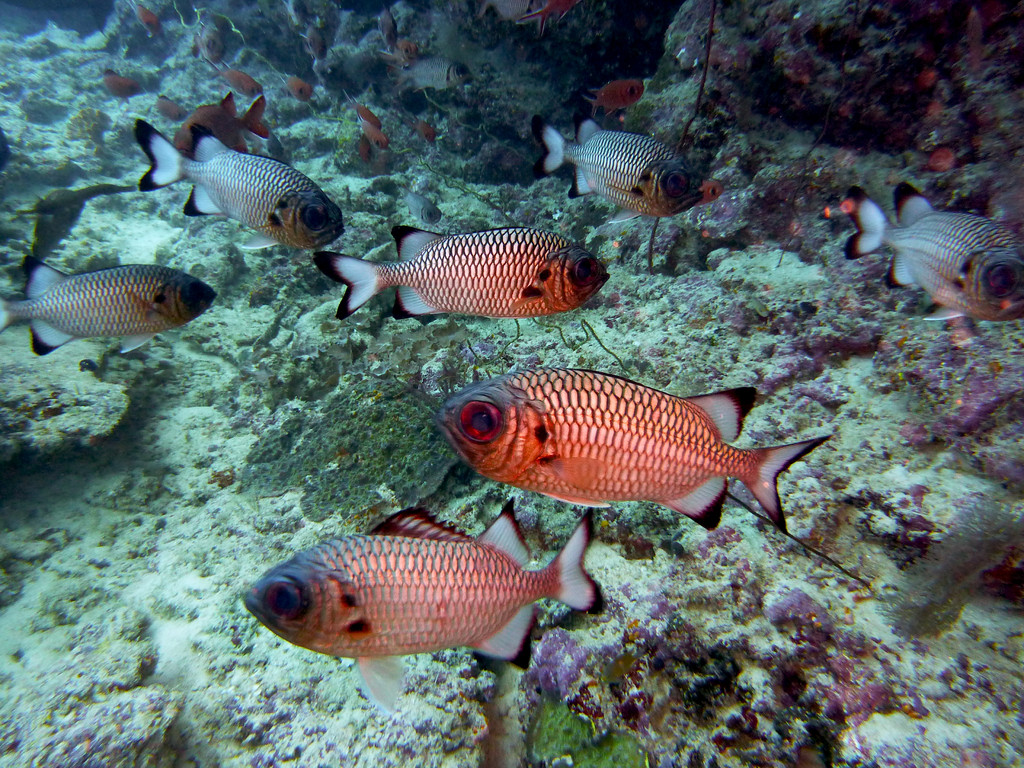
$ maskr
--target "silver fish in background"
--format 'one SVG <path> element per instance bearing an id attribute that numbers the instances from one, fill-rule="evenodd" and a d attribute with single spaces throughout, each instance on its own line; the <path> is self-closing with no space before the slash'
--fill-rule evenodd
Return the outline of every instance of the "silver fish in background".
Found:
<path id="1" fill-rule="evenodd" d="M 576 309 L 597 292 L 608 278 L 607 270 L 598 259 L 570 241 L 549 232 L 527 228 L 504 228 L 464 234 L 445 235 L 402 226 L 392 229 L 401 261 L 396 263 L 375 263 L 330 252 L 315 253 L 314 262 L 328 277 L 347 286 L 336 316 L 344 319 L 386 287 L 399 286 L 393 314 L 397 318 L 436 313 L 451 312 L 488 317 L 536 317 Z"/>
<path id="2" fill-rule="evenodd" d="M 602 130 L 595 121 L 588 119 L 577 120 L 575 142 L 567 141 L 538 114 L 532 118 L 532 130 L 536 139 L 547 150 L 534 166 L 534 174 L 538 179 L 549 175 L 566 162 L 576 167 L 569 197 L 574 198 L 596 192 L 621 208 L 611 221 L 624 221 L 641 215 L 654 216 L 672 216 L 701 203 L 705 196 L 701 181 L 688 167 L 684 159 L 663 143 L 649 136 L 627 132 Z"/>
<path id="3" fill-rule="evenodd" d="M 344 229 L 341 211 L 312 180 L 284 163 L 265 157 L 231 151 L 202 126 L 192 125 L 195 160 L 190 160 L 179 152 L 170 141 L 145 121 L 137 120 L 134 135 L 152 164 L 139 183 L 139 188 L 144 191 L 160 188 L 186 178 L 195 185 L 184 209 L 186 216 L 223 215 L 236 220 L 258 232 L 241 247 L 254 249 L 267 247 L 279 243 L 305 249 L 325 247 L 339 237 Z"/>
<path id="4" fill-rule="evenodd" d="M 291 643 L 319 653 L 356 658 L 365 696 L 383 709 L 393 710 L 402 688 L 402 655 L 466 646 L 498 658 L 516 658 L 533 624 L 533 603 L 542 597 L 557 600 L 577 610 L 589 610 L 599 598 L 598 589 L 582 566 L 590 535 L 590 516 L 584 518 L 560 554 L 545 568 L 536 572 L 524 569 L 529 556 L 509 502 L 495 522 L 477 540 L 437 522 L 423 509 L 407 509 L 392 516 L 367 535 L 349 536 L 314 547 L 267 571 L 245 598 L 246 608 L 271 631 Z"/>
<path id="5" fill-rule="evenodd" d="M 158 265 L 128 265 L 72 275 L 63 274 L 29 255 L 22 265 L 27 275 L 26 301 L 0 301 L 0 331 L 16 321 L 31 321 L 32 349 L 41 356 L 76 338 L 93 337 L 125 337 L 121 349 L 122 353 L 134 349 L 159 332 L 183 325 L 205 312 L 216 297 L 215 291 L 207 284 L 183 272 Z"/>
<path id="6" fill-rule="evenodd" d="M 443 215 L 440 209 L 426 197 L 414 192 L 410 191 L 404 196 L 404 201 L 408 207 L 411 214 L 418 219 L 423 224 L 427 226 L 434 226 L 440 221 Z"/>
<path id="7" fill-rule="evenodd" d="M 943 320 L 966 316 L 982 320 L 1003 321 L 1024 317 L 1024 247 L 1009 229 L 985 217 L 965 213 L 935 210 L 918 190 L 904 181 L 895 188 L 894 195 L 897 223 L 894 227 L 879 206 L 859 186 L 851 187 L 841 209 L 850 216 L 859 231 L 846 242 L 846 258 L 855 259 L 887 245 L 895 251 L 889 278 L 897 285 L 919 285 L 939 307 L 929 318 Z"/>
<path id="8" fill-rule="evenodd" d="M 470 73 L 464 65 L 444 58 L 437 57 L 420 59 L 399 72 L 397 83 L 399 89 L 411 88 L 415 90 L 423 90 L 427 88 L 443 90 L 460 85 L 470 78 Z"/>

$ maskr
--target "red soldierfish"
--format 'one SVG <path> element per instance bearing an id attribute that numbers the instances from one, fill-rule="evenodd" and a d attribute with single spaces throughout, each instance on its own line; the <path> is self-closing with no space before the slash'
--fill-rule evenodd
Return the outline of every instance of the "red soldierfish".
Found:
<path id="1" fill-rule="evenodd" d="M 586 100 L 592 104 L 592 113 L 596 114 L 598 107 L 603 108 L 607 114 L 630 106 L 638 101 L 644 93 L 644 85 L 642 81 L 634 79 L 613 80 L 595 92 L 593 97 L 585 96 Z"/>
<path id="2" fill-rule="evenodd" d="M 314 182 L 290 166 L 270 158 L 231 151 L 205 128 L 192 125 L 195 160 L 185 157 L 165 137 L 145 121 L 137 120 L 134 135 L 151 163 L 151 168 L 138 183 L 141 191 L 149 191 L 187 179 L 195 185 L 184 209 L 186 216 L 223 215 L 234 219 L 258 232 L 240 247 L 251 249 L 263 248 L 279 243 L 301 248 L 320 248 L 332 242 L 343 232 L 342 212 Z"/>
<path id="3" fill-rule="evenodd" d="M 397 263 L 376 263 L 329 252 L 316 253 L 314 263 L 329 277 L 346 285 L 346 292 L 337 312 L 338 319 L 347 317 L 383 289 L 398 285 L 398 294 L 392 315 L 399 318 L 435 313 L 452 312 L 488 317 L 535 317 L 577 309 L 602 287 L 608 276 L 602 263 L 583 249 L 558 235 L 530 228 L 505 228 L 447 236 L 400 225 L 392 230 L 401 261 Z"/>
<path id="4" fill-rule="evenodd" d="M 530 557 L 508 503 L 500 516 L 477 540 L 435 521 L 424 510 L 412 509 L 397 513 L 367 535 L 349 536 L 314 547 L 269 570 L 248 593 L 244 604 L 267 628 L 290 643 L 327 655 L 356 658 L 362 678 L 362 690 L 369 699 L 390 712 L 401 692 L 402 666 L 398 656 L 464 646 L 503 659 L 516 658 L 533 623 L 533 603 L 540 598 L 556 599 L 578 610 L 589 610 L 598 598 L 598 589 L 582 567 L 590 535 L 590 517 L 585 517 L 560 554 L 543 570 L 531 571 L 523 567 Z"/>
<path id="5" fill-rule="evenodd" d="M 586 370 L 540 369 L 510 374 L 470 386 L 448 399 L 438 417 L 438 424 L 457 453 L 477 471 L 486 477 L 572 503 L 603 507 L 613 501 L 645 500 L 657 502 L 692 518 L 709 529 L 719 524 L 728 476 L 745 484 L 780 529 L 787 529 L 775 483 L 780 472 L 828 438 L 822 437 L 773 448 L 741 449 L 727 445 L 739 435 L 745 415 L 754 404 L 754 388 L 743 388 L 690 398 L 677 397 L 617 376 Z"/>
<path id="6" fill-rule="evenodd" d="M 564 17 L 580 0 L 547 0 L 544 6 L 538 10 L 527 14 L 518 19 L 516 23 L 527 23 L 533 21 L 538 21 L 539 25 L 538 35 L 543 35 L 546 23 L 550 17 L 557 21 Z"/>
<path id="7" fill-rule="evenodd" d="M 253 98 L 263 93 L 263 89 L 262 85 L 249 75 L 239 70 L 233 69 L 225 69 L 219 71 L 220 76 L 234 89 L 248 97 Z"/>
<path id="8" fill-rule="evenodd" d="M 63 274 L 29 255 L 22 264 L 27 276 L 26 301 L 14 302 L 0 300 L 0 331 L 15 322 L 26 320 L 31 322 L 32 347 L 35 354 L 44 355 L 75 338 L 94 337 L 125 337 L 121 349 L 123 353 L 137 347 L 159 332 L 182 325 L 196 318 L 209 308 L 216 295 L 212 288 L 200 280 L 180 271 L 152 264 L 128 265 L 72 275 Z"/>
<path id="9" fill-rule="evenodd" d="M 238 152 L 247 152 L 246 135 L 250 133 L 264 139 L 270 136 L 269 130 L 262 121 L 267 99 L 262 95 L 255 99 L 242 117 L 238 117 L 233 92 L 229 92 L 218 104 L 201 105 L 189 116 L 175 134 L 173 143 L 177 149 L 189 158 L 195 157 L 191 126 L 196 125 L 205 128 L 224 145 Z"/>
<path id="10" fill-rule="evenodd" d="M 888 244 L 895 251 L 889 278 L 897 285 L 920 285 L 940 308 L 929 317 L 933 319 L 950 319 L 964 315 L 982 320 L 1003 321 L 1024 318 L 1024 245 L 1003 225 L 984 217 L 960 212 L 936 211 L 914 187 L 904 182 L 897 186 L 894 193 L 898 224 L 891 225 L 880 207 L 859 187 L 851 187 L 841 209 L 850 215 L 859 231 L 849 238 L 846 245 L 846 258 L 857 258 Z"/>
<path id="11" fill-rule="evenodd" d="M 103 82 L 108 92 L 117 97 L 127 99 L 143 92 L 143 87 L 138 81 L 128 77 L 123 76 L 110 69 L 105 69 L 103 75 Z"/>

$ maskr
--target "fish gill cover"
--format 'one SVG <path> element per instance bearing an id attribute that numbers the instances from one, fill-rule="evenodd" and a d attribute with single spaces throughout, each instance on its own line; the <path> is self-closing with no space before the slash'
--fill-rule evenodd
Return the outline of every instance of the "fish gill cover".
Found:
<path id="1" fill-rule="evenodd" d="M 858 229 L 841 210 L 855 186 L 897 225 L 890 191 L 909 183 L 936 210 L 985 217 L 1022 236 L 1022 8 L 1009 2 L 852 3 L 582 0 L 403 2 L 390 6 L 393 34 L 378 2 L 200 2 L 129 4 L 7 4 L 0 34 L 0 122 L 12 155 L 0 174 L 0 295 L 5 307 L 25 299 L 24 258 L 36 252 L 67 276 L 138 264 L 176 269 L 218 293 L 208 311 L 122 355 L 120 338 L 76 338 L 42 358 L 33 353 L 25 323 L 0 333 L 0 765 L 235 765 L 545 765 L 569 755 L 575 764 L 909 766 L 1012 766 L 1024 751 L 1022 664 L 1023 321 L 931 320 L 944 296 L 931 282 L 891 287 L 892 246 L 848 261 L 844 244 Z M 242 598 L 266 569 L 324 541 L 362 532 L 413 503 L 476 538 L 510 498 L 538 567 L 569 540 L 582 508 L 482 477 L 451 452 L 433 420 L 444 402 L 474 383 L 537 367 L 599 370 L 682 398 L 753 387 L 758 396 L 734 445 L 745 449 L 834 436 L 778 477 L 789 532 L 845 570 L 810 553 L 727 498 L 713 531 L 658 503 L 614 501 L 597 510 L 585 566 L 604 594 L 604 613 L 576 616 L 554 603 L 540 603 L 526 670 L 478 660 L 459 648 L 411 656 L 394 719 L 367 705 L 350 670 L 271 635 L 245 609 Z M 344 232 L 329 248 L 350 257 L 395 262 L 394 227 L 420 226 L 405 201 L 410 190 L 445 211 L 434 230 L 447 235 L 523 226 L 554 233 L 603 261 L 609 280 L 580 309 L 519 321 L 463 315 L 393 319 L 390 289 L 342 321 L 335 317 L 344 289 L 315 268 L 311 252 L 283 245 L 243 252 L 253 230 L 244 220 L 183 214 L 186 188 L 104 194 L 137 183 L 149 165 L 132 132 L 138 118 L 170 138 L 199 107 L 215 105 L 249 150 L 278 160 L 313 182 L 344 215 Z M 571 163 L 536 181 L 532 117 L 539 114 L 569 142 L 575 117 L 594 115 L 588 98 L 612 82 L 641 79 L 643 95 L 624 109 L 596 110 L 600 129 L 654 137 L 692 171 L 703 201 L 675 216 L 608 223 L 617 209 L 597 192 L 584 196 Z M 949 242 L 917 260 L 942 262 L 947 283 L 1009 291 L 1014 254 L 1002 252 L 996 273 L 961 260 Z M 728 488 L 755 513 L 760 507 L 737 482 Z M 267 104 L 259 121 L 244 119 L 262 92 Z M 569 475 L 592 477 L 604 467 L 590 461 Z"/>

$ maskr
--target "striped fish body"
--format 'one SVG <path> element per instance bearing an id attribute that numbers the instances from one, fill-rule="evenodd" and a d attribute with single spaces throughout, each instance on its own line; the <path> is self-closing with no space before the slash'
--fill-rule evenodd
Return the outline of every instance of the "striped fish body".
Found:
<path id="1" fill-rule="evenodd" d="M 499 18 L 506 21 L 517 20 L 531 11 L 532 0 L 483 0 L 480 6 L 477 16 L 479 18 L 483 17 L 489 8 L 493 8 Z"/>
<path id="2" fill-rule="evenodd" d="M 419 59 L 404 69 L 400 70 L 397 83 L 399 88 L 412 88 L 416 90 L 424 90 L 428 88 L 443 90 L 458 86 L 467 80 L 470 74 L 464 65 L 441 57 Z"/>
<path id="3" fill-rule="evenodd" d="M 28 256 L 23 264 L 28 277 L 26 301 L 0 303 L 0 329 L 11 323 L 24 320 L 31 321 L 33 350 L 44 355 L 74 338 L 93 337 L 126 337 L 121 351 L 133 349 L 157 333 L 190 322 L 208 309 L 217 294 L 207 284 L 185 273 L 158 265 L 128 265 L 73 275 L 65 275 Z"/>
<path id="4" fill-rule="evenodd" d="M 328 252 L 317 253 L 315 263 L 329 277 L 348 286 L 336 316 L 345 318 L 377 293 L 391 286 L 399 286 L 393 315 L 400 317 L 446 312 L 492 317 L 535 317 L 577 309 L 601 288 L 609 275 L 601 262 L 578 246 L 558 235 L 530 228 L 507 228 L 447 236 L 407 227 L 393 229 L 401 261 L 394 263 L 374 263 Z"/>
<path id="5" fill-rule="evenodd" d="M 748 486 L 780 529 L 785 525 L 775 485 L 776 475 L 826 438 L 773 448 L 739 449 L 726 444 L 737 437 L 756 394 L 750 387 L 691 398 L 676 397 L 623 378 L 587 370 L 542 369 L 513 374 L 474 385 L 450 398 L 438 418 L 439 426 L 459 455 L 480 473 L 492 479 L 574 503 L 603 506 L 612 501 L 649 500 L 666 505 L 711 528 L 719 522 L 728 477 L 735 477 Z"/>
<path id="6" fill-rule="evenodd" d="M 597 596 L 596 588 L 581 566 L 589 535 L 589 519 L 582 523 L 561 554 L 545 569 L 531 572 L 523 567 L 528 557 L 509 505 L 504 512 L 478 540 L 435 522 L 423 509 L 404 510 L 386 521 L 370 535 L 351 536 L 314 547 L 269 570 L 246 597 L 246 607 L 271 631 L 293 644 L 325 654 L 358 658 L 370 698 L 390 707 L 398 693 L 393 683 L 381 683 L 379 678 L 394 676 L 373 660 L 467 645 L 500 658 L 516 657 L 533 621 L 532 603 L 543 596 L 558 599 L 580 609 L 590 608 Z"/>
<path id="7" fill-rule="evenodd" d="M 911 185 L 904 183 L 897 186 L 894 197 L 898 218 L 896 227 L 891 225 L 882 211 L 859 187 L 852 188 L 843 204 L 859 231 L 847 241 L 846 256 L 854 259 L 887 244 L 895 251 L 889 278 L 897 285 L 919 285 L 940 308 L 932 317 L 938 319 L 968 316 L 983 320 L 1003 321 L 1024 317 L 1024 247 L 1007 228 L 985 217 L 960 212 L 938 211 Z"/>
<path id="8" fill-rule="evenodd" d="M 545 146 L 546 153 L 535 165 L 534 172 L 537 177 L 547 176 L 567 161 L 575 167 L 575 174 L 569 197 L 576 197 L 596 192 L 620 208 L 613 220 L 623 220 L 640 215 L 655 216 L 672 216 L 692 207 L 702 201 L 701 182 L 688 168 L 685 161 L 659 140 L 640 134 L 602 130 L 593 120 L 584 120 L 578 124 L 576 142 L 566 142 L 558 131 L 545 123 L 539 115 L 533 118 L 533 132 L 538 141 Z"/>
<path id="9" fill-rule="evenodd" d="M 186 158 L 162 135 L 142 120 L 136 122 L 136 137 L 150 159 L 152 167 L 141 179 L 139 186 L 143 191 L 159 188 L 186 178 L 195 185 L 184 209 L 186 215 L 225 215 L 260 233 L 246 245 L 252 249 L 279 243 L 306 249 L 323 247 L 334 241 L 344 231 L 341 211 L 312 180 L 284 163 L 266 157 L 236 152 L 227 148 L 202 126 L 192 125 L 195 159 Z"/>

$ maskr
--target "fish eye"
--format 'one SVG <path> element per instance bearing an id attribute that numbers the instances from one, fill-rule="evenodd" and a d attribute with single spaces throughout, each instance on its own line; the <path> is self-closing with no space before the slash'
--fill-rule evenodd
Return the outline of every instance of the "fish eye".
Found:
<path id="1" fill-rule="evenodd" d="M 305 609 L 302 592 L 298 584 L 291 580 L 281 580 L 273 583 L 264 591 L 264 602 L 268 610 L 277 618 L 287 620 L 296 619 Z"/>
<path id="2" fill-rule="evenodd" d="M 328 218 L 326 208 L 322 205 L 311 205 L 304 208 L 302 214 L 303 222 L 310 230 L 320 230 L 326 225 Z"/>
<path id="3" fill-rule="evenodd" d="M 571 274 L 572 280 L 577 286 L 587 286 L 595 282 L 598 278 L 600 274 L 600 268 L 596 258 L 591 256 L 587 256 L 578 260 L 573 266 Z"/>
<path id="4" fill-rule="evenodd" d="M 986 271 L 983 278 L 983 283 L 988 293 L 995 298 L 1003 298 L 1017 290 L 1021 281 L 1021 270 L 1019 265 L 1000 263 L 991 266 Z"/>
<path id="5" fill-rule="evenodd" d="M 674 198 L 680 197 L 688 192 L 689 183 L 685 175 L 679 172 L 671 172 L 664 180 L 663 187 L 667 195 Z"/>
<path id="6" fill-rule="evenodd" d="M 503 426 L 502 414 L 496 406 L 490 403 L 479 401 L 472 401 L 462 408 L 459 418 L 462 431 L 470 440 L 480 443 L 489 442 L 497 437 Z"/>
<path id="7" fill-rule="evenodd" d="M 161 304 L 166 301 L 166 294 L 162 291 L 156 295 L 154 299 L 154 303 Z"/>
<path id="8" fill-rule="evenodd" d="M 630 85 L 627 90 L 628 95 L 632 96 L 636 96 L 639 92 L 639 88 L 635 85 Z"/>

